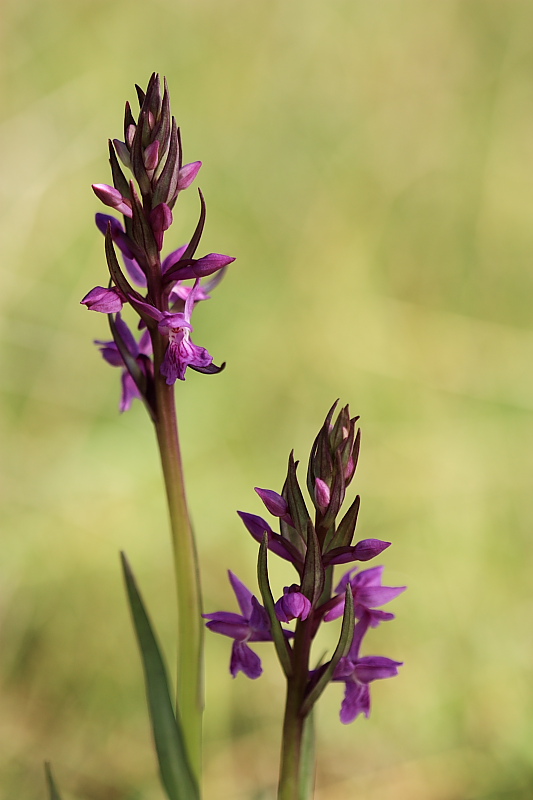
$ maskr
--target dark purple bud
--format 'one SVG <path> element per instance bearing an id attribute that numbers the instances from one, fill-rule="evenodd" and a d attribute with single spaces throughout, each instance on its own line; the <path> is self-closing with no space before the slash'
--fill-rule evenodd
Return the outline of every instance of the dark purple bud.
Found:
<path id="1" fill-rule="evenodd" d="M 131 166 L 130 152 L 127 146 L 123 141 L 114 138 L 113 143 L 118 156 L 126 168 L 130 168 Z"/>
<path id="2" fill-rule="evenodd" d="M 233 257 L 215 253 L 211 253 L 197 260 L 193 265 L 194 277 L 204 277 L 210 275 L 219 270 L 227 266 L 236 259 Z"/>
<path id="3" fill-rule="evenodd" d="M 316 478 L 315 485 L 315 499 L 318 506 L 321 511 L 325 512 L 330 502 L 330 490 L 327 484 L 320 478 Z"/>
<path id="4" fill-rule="evenodd" d="M 391 543 L 377 539 L 365 539 L 357 543 L 354 548 L 355 560 L 363 561 L 367 561 L 377 556 L 391 545 Z"/>
<path id="5" fill-rule="evenodd" d="M 146 169 L 151 171 L 156 169 L 158 163 L 159 157 L 159 151 L 160 143 L 156 140 L 149 145 L 144 151 L 143 158 Z"/>
<path id="6" fill-rule="evenodd" d="M 262 500 L 266 508 L 273 516 L 280 517 L 284 517 L 288 512 L 288 506 L 286 500 L 280 495 L 273 490 L 263 489 L 255 487 L 256 492 Z"/>
<path id="7" fill-rule="evenodd" d="M 287 623 L 294 619 L 298 618 L 304 620 L 308 617 L 312 609 L 311 601 L 301 592 L 299 586 L 294 584 L 289 587 L 284 587 L 284 594 L 275 605 L 276 615 L 280 622 Z"/>
<path id="8" fill-rule="evenodd" d="M 184 190 L 190 186 L 196 177 L 202 165 L 202 161 L 197 161 L 185 165 L 179 170 L 178 177 L 177 190 L 180 191 Z"/>
<path id="9" fill-rule="evenodd" d="M 168 205 L 164 203 L 160 203 L 150 212 L 150 221 L 158 249 L 161 250 L 163 245 L 164 233 L 170 226 L 172 223 L 173 218 L 172 213 Z"/>
<path id="10" fill-rule="evenodd" d="M 347 563 L 354 561 L 367 561 L 377 556 L 387 548 L 392 543 L 374 539 L 367 539 L 359 542 L 354 546 L 347 546 L 335 548 L 329 551 L 324 557 L 324 563 L 328 565 L 333 565 Z"/>
<path id="11" fill-rule="evenodd" d="M 130 217 L 132 216 L 132 210 L 128 200 L 126 200 L 118 190 L 111 186 L 104 184 L 93 184 L 92 188 L 97 197 L 106 205 L 114 208 L 125 216 Z"/>
<path id="12" fill-rule="evenodd" d="M 136 131 L 136 126 L 135 124 L 131 124 L 127 127 L 126 134 L 126 140 L 129 147 L 131 148 Z"/>
<path id="13" fill-rule="evenodd" d="M 260 516 L 245 512 L 238 511 L 237 513 L 254 539 L 259 542 L 262 542 L 263 536 L 265 532 L 270 536 L 273 532 L 269 524 L 262 518 Z"/>
<path id="14" fill-rule="evenodd" d="M 108 289 L 98 286 L 93 289 L 79 302 L 85 305 L 88 309 L 108 314 L 111 313 L 117 313 L 121 310 L 126 299 L 121 291 L 115 287 Z"/>

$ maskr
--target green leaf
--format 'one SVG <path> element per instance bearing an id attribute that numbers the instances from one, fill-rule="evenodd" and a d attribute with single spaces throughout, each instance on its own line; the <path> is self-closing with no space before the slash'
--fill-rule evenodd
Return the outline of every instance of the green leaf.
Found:
<path id="1" fill-rule="evenodd" d="M 322 673 L 319 679 L 307 696 L 304 700 L 301 711 L 302 714 L 308 714 L 332 678 L 334 671 L 340 660 L 344 656 L 348 653 L 353 640 L 355 623 L 354 610 L 354 604 L 351 586 L 348 584 L 345 595 L 345 605 L 340 636 L 338 643 L 331 660 Z"/>
<path id="2" fill-rule="evenodd" d="M 58 790 L 53 777 L 50 762 L 45 762 L 44 766 L 45 770 L 46 784 L 47 784 L 49 800 L 61 800 L 61 796 Z"/>
<path id="3" fill-rule="evenodd" d="M 258 561 L 258 582 L 264 605 L 269 617 L 271 625 L 271 630 L 278 657 L 284 672 L 288 678 L 292 674 L 292 652 L 284 633 L 281 624 L 276 615 L 275 610 L 275 604 L 269 583 L 268 572 L 267 552 L 268 544 L 268 535 L 265 531 L 259 552 Z"/>
<path id="4" fill-rule="evenodd" d="M 160 649 L 132 572 L 124 554 L 120 553 L 129 602 L 144 669 L 146 690 L 153 735 L 159 766 L 161 780 L 169 800 L 199 800 L 200 796 L 199 788 L 193 774 L 186 751 L 185 743 L 180 721 L 174 713 L 166 669 Z"/>

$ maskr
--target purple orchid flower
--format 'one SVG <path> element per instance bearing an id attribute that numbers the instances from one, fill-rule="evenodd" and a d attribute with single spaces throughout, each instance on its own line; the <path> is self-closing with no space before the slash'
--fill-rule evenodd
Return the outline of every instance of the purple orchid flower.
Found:
<path id="1" fill-rule="evenodd" d="M 324 617 L 325 621 L 333 620 L 343 615 L 345 602 L 344 598 L 347 585 L 350 583 L 354 600 L 354 609 L 356 617 L 361 618 L 366 614 L 370 614 L 370 623 L 374 628 L 380 622 L 394 619 L 394 614 L 382 611 L 378 607 L 389 602 L 403 592 L 408 587 L 390 587 L 382 586 L 381 582 L 384 566 L 378 566 L 359 572 L 354 568 L 345 573 L 335 590 L 337 596 L 331 601 L 327 612 Z"/>
<path id="2" fill-rule="evenodd" d="M 168 385 L 174 384 L 177 379 L 184 380 L 187 366 L 199 372 L 209 373 L 220 372 L 224 367 L 214 366 L 212 357 L 205 348 L 195 345 L 189 337 L 192 330 L 191 319 L 197 293 L 201 291 L 198 278 L 185 300 L 183 312 L 177 312 L 161 311 L 150 304 L 136 299 L 135 303 L 143 312 L 157 321 L 159 332 L 169 338 L 168 346 L 161 367 L 161 373 L 165 378 Z"/>
<path id="3" fill-rule="evenodd" d="M 121 354 L 114 340 L 108 341 L 94 340 L 106 362 L 111 365 L 122 369 L 121 381 L 122 385 L 122 392 L 119 406 L 120 412 L 126 412 L 131 406 L 133 399 L 142 397 L 124 362 Z M 145 373 L 151 368 L 150 357 L 152 350 L 149 332 L 145 330 L 138 344 L 126 323 L 122 319 L 118 313 L 115 319 L 115 325 L 120 336 L 130 354 L 134 358 Z"/>
<path id="4" fill-rule="evenodd" d="M 402 663 L 382 656 L 359 656 L 362 639 L 371 625 L 370 615 L 365 614 L 355 626 L 353 641 L 347 656 L 340 659 L 333 676 L 333 681 L 341 681 L 345 683 L 345 693 L 340 712 L 340 720 L 344 725 L 353 722 L 361 712 L 368 718 L 370 714 L 370 692 L 369 685 L 372 681 L 396 676 Z"/>
<path id="5" fill-rule="evenodd" d="M 262 667 L 260 657 L 248 646 L 247 642 L 266 641 L 272 641 L 270 623 L 267 612 L 248 588 L 232 572 L 228 571 L 229 578 L 242 614 L 227 612 L 216 612 L 202 615 L 209 620 L 205 626 L 215 632 L 234 639 L 230 663 L 230 671 L 234 679 L 240 670 L 249 678 L 256 679 L 262 674 Z"/>

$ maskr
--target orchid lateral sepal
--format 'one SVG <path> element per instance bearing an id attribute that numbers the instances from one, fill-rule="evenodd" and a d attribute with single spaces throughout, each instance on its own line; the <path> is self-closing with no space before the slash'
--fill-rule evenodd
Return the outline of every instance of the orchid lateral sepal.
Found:
<path id="1" fill-rule="evenodd" d="M 157 423 L 157 412 L 154 387 L 152 377 L 144 373 L 137 362 L 128 349 L 119 332 L 112 314 L 108 314 L 108 319 L 113 339 L 122 358 L 127 371 L 133 380 L 146 407 L 152 422 Z"/>
<path id="2" fill-rule="evenodd" d="M 334 672 L 341 658 L 345 656 L 349 651 L 353 640 L 355 624 L 354 607 L 354 603 L 351 588 L 347 586 L 345 594 L 345 600 L 343 617 L 340 636 L 338 643 L 331 659 L 324 667 L 320 668 L 320 673 L 318 679 L 314 684 L 306 696 L 302 705 L 301 712 L 304 716 L 308 714 L 332 678 Z"/>
<path id="3" fill-rule="evenodd" d="M 105 253 L 110 275 L 113 282 L 123 294 L 127 297 L 128 301 L 137 312 L 148 327 L 153 326 L 152 318 L 143 310 L 144 301 L 141 296 L 130 284 L 124 275 L 118 262 L 114 249 L 111 231 L 111 225 L 108 223 L 105 239 Z"/>
<path id="4" fill-rule="evenodd" d="M 204 197 L 202 192 L 199 188 L 198 191 L 201 206 L 199 219 L 196 228 L 187 247 L 182 256 L 183 260 L 192 259 L 199 244 L 204 229 L 206 218 L 206 206 Z"/>
<path id="5" fill-rule="evenodd" d="M 262 598 L 264 607 L 269 617 L 271 626 L 271 632 L 281 666 L 287 678 L 291 677 L 293 673 L 292 656 L 292 651 L 280 622 L 276 614 L 275 603 L 269 583 L 268 572 L 268 558 L 267 554 L 268 546 L 268 535 L 265 531 L 259 550 L 257 571 L 258 579 L 258 583 Z"/>

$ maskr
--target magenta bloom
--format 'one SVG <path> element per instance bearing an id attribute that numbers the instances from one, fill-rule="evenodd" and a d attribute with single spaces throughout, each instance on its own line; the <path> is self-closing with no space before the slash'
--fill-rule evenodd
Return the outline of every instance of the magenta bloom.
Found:
<path id="1" fill-rule="evenodd" d="M 340 713 L 340 719 L 343 724 L 348 724 L 355 720 L 362 712 L 368 719 L 370 712 L 370 694 L 369 683 L 376 680 L 396 676 L 402 663 L 382 656 L 359 656 L 360 649 L 363 638 L 371 624 L 370 615 L 365 615 L 355 626 L 353 641 L 348 654 L 341 659 L 334 672 L 333 681 L 343 681 L 345 685 L 345 694 Z"/>
<path id="2" fill-rule="evenodd" d="M 214 366 L 212 357 L 205 348 L 195 345 L 189 336 L 192 330 L 191 318 L 197 295 L 203 294 L 198 278 L 194 285 L 187 295 L 182 312 L 161 311 L 150 304 L 139 300 L 135 301 L 137 306 L 145 313 L 157 321 L 159 333 L 168 337 L 168 344 L 161 367 L 161 374 L 165 376 L 167 385 L 173 385 L 177 379 L 184 380 L 187 366 L 199 372 L 210 373 L 220 372 L 224 367 Z"/>
<path id="3" fill-rule="evenodd" d="M 121 381 L 122 385 L 122 392 L 119 407 L 121 413 L 130 409 L 133 399 L 142 397 L 126 366 L 121 354 L 114 340 L 108 341 L 95 340 L 95 344 L 97 344 L 104 359 L 111 365 L 122 369 Z M 150 372 L 152 367 L 150 357 L 152 350 L 150 337 L 148 331 L 144 332 L 138 344 L 126 323 L 122 319 L 118 313 L 115 319 L 117 331 L 131 356 L 136 360 L 142 371 L 146 374 Z"/>
<path id="4" fill-rule="evenodd" d="M 266 611 L 249 589 L 230 571 L 228 571 L 229 579 L 237 599 L 242 614 L 227 612 L 216 612 L 202 615 L 209 620 L 206 625 L 210 630 L 234 639 L 229 670 L 234 678 L 241 670 L 248 678 L 257 679 L 262 673 L 261 660 L 253 650 L 248 646 L 247 642 L 266 641 L 272 641 L 270 629 L 270 622 Z"/>
<path id="5" fill-rule="evenodd" d="M 110 282 L 108 287 L 96 286 L 81 301 L 88 309 L 107 314 L 118 314 L 125 304 L 130 304 L 150 333 L 160 370 L 168 385 L 184 379 L 188 368 L 207 374 L 215 374 L 221 371 L 206 348 L 196 345 L 191 338 L 191 315 L 195 303 L 209 298 L 209 292 L 220 280 L 234 257 L 212 252 L 202 256 L 196 256 L 206 221 L 206 203 L 199 189 L 200 211 L 198 222 L 188 242 L 163 257 L 162 252 L 165 234 L 173 223 L 178 195 L 192 185 L 202 165 L 200 160 L 184 164 L 180 131 L 170 110 L 168 86 L 161 87 L 159 76 L 153 73 L 145 93 L 137 86 L 140 109 L 136 120 L 127 102 L 124 120 L 124 140 L 110 139 L 109 148 L 112 184 L 93 184 L 93 191 L 103 203 L 123 215 L 122 221 L 107 213 L 96 213 L 96 225 L 106 238 L 105 250 Z M 157 392 L 152 375 L 144 381 L 132 359 L 125 357 L 124 367 L 131 372 L 130 388 L 122 405 L 129 406 L 135 389 L 141 393 L 154 422 L 157 418 Z M 108 359 L 115 362 L 121 357 L 112 345 L 103 343 Z M 200 287 L 199 279 L 212 277 Z M 185 281 L 195 282 L 193 286 L 185 285 Z"/>
<path id="6" fill-rule="evenodd" d="M 406 587 L 390 587 L 382 586 L 381 582 L 384 566 L 378 566 L 358 572 L 356 567 L 348 571 L 343 577 L 335 589 L 337 596 L 329 602 L 329 609 L 324 617 L 325 621 L 333 620 L 341 616 L 344 611 L 344 596 L 347 585 L 351 585 L 354 602 L 355 615 L 360 619 L 366 612 L 370 614 L 371 623 L 373 627 L 381 621 L 390 620 L 394 618 L 393 614 L 379 610 L 377 608 L 389 602 L 405 591 Z"/>

